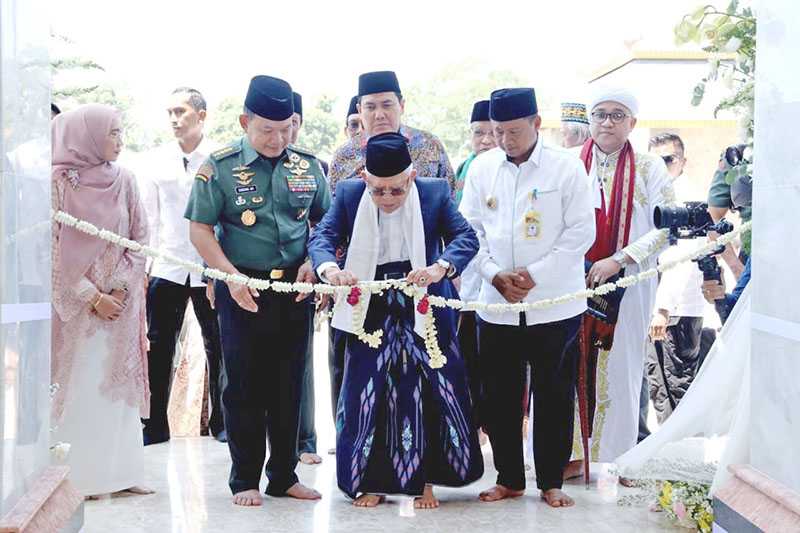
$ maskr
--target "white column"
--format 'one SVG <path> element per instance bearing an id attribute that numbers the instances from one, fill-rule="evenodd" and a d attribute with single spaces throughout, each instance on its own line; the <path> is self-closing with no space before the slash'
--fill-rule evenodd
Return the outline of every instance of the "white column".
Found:
<path id="1" fill-rule="evenodd" d="M 50 70 L 48 50 L 49 31 L 48 4 L 47 0 L 0 0 L 0 517 L 4 517 L 22 497 L 29 493 L 49 464 L 50 302 Z"/>
<path id="2" fill-rule="evenodd" d="M 757 36 L 754 177 L 754 226 L 752 255 L 753 287 L 752 381 L 750 459 L 754 467 L 795 491 L 800 492 L 800 275 L 800 143 L 797 132 L 800 128 L 800 72 L 797 67 L 797 59 L 800 55 L 800 4 L 794 0 L 760 1 L 757 6 Z"/>

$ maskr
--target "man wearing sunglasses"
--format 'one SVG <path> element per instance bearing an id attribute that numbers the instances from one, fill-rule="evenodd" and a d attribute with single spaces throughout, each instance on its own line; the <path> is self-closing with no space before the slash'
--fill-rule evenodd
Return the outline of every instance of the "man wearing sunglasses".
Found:
<path id="1" fill-rule="evenodd" d="M 650 328 L 650 335 L 653 345 L 648 347 L 648 355 L 646 363 L 650 395 L 661 425 L 681 400 L 694 378 L 701 359 L 701 339 L 705 306 L 701 289 L 703 281 L 703 275 L 694 263 L 688 261 L 662 273 L 657 292 Z M 688 178 L 683 172 L 686 161 L 683 141 L 677 134 L 666 133 L 650 138 L 648 151 L 663 158 L 675 187 L 677 199 L 682 202 L 692 200 L 690 193 L 686 191 Z M 705 244 L 705 238 L 679 240 L 676 246 L 671 246 L 660 255 L 659 262 L 664 263 L 675 259 Z"/>

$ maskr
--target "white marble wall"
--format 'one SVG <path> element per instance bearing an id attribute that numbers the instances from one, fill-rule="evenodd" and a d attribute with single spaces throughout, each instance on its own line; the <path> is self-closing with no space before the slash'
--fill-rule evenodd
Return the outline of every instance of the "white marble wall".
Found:
<path id="1" fill-rule="evenodd" d="M 755 167 L 754 174 L 753 294 L 751 460 L 752 466 L 800 493 L 800 288 L 800 252 L 800 144 L 796 135 L 800 124 L 800 73 L 797 68 L 797 59 L 800 55 L 800 33 L 797 26 L 800 19 L 800 4 L 794 0 L 763 0 L 757 4 L 758 25 L 757 52 Z"/>
<path id="2" fill-rule="evenodd" d="M 29 488 L 49 461 L 50 248 L 49 210 L 50 206 L 50 141 L 49 128 L 50 72 L 47 46 L 49 34 L 48 4 L 46 0 L 0 0 L 0 305 L 0 449 L 0 516 L 4 515 Z"/>

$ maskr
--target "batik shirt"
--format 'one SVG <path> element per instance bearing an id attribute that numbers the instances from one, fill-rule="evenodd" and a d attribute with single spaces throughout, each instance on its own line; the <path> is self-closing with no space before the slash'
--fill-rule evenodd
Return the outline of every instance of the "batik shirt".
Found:
<path id="1" fill-rule="evenodd" d="M 455 194 L 456 190 L 455 175 L 443 145 L 437 137 L 427 132 L 403 125 L 401 125 L 399 132 L 408 139 L 410 155 L 418 176 L 423 177 L 436 177 L 448 179 L 451 189 L 451 194 Z M 358 136 L 337 149 L 330 167 L 329 182 L 331 193 L 335 195 L 335 188 L 338 181 L 355 177 L 365 167 L 366 147 L 367 139 L 363 136 Z"/>

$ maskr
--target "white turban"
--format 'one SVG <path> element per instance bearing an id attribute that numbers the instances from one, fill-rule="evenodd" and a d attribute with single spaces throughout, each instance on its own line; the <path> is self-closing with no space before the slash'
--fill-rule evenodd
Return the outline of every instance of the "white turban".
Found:
<path id="1" fill-rule="evenodd" d="M 609 86 L 599 86 L 594 88 L 591 94 L 590 104 L 588 108 L 590 113 L 600 103 L 608 101 L 618 103 L 628 108 L 634 117 L 638 115 L 639 107 L 638 100 L 632 92 L 626 88 Z"/>

